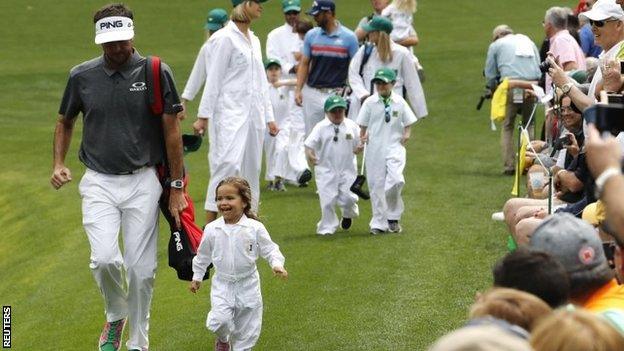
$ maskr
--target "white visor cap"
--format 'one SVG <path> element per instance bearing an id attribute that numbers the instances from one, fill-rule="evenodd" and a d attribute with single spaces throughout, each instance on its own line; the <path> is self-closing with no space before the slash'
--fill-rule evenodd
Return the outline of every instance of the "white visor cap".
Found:
<path id="1" fill-rule="evenodd" d="M 110 17 L 103 18 L 96 22 L 95 27 L 95 44 L 100 44 L 117 41 L 123 41 L 133 39 L 134 35 L 134 26 L 131 18 L 119 16 L 112 16 Z"/>

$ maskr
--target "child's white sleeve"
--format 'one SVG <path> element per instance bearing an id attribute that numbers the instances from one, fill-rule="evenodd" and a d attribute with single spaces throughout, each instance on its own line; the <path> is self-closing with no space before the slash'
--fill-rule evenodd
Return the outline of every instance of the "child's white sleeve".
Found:
<path id="1" fill-rule="evenodd" d="M 414 123 L 417 122 L 418 119 L 406 101 L 403 101 L 403 106 L 402 121 L 404 127 L 409 126 Z"/>
<path id="2" fill-rule="evenodd" d="M 285 262 L 285 258 L 279 249 L 279 246 L 275 243 L 272 240 L 264 225 L 260 224 L 259 228 L 257 228 L 257 237 L 259 252 L 261 257 L 268 261 L 268 262 L 272 268 L 277 267 L 283 267 Z"/>
<path id="3" fill-rule="evenodd" d="M 367 98 L 362 105 L 358 114 L 356 122 L 358 125 L 367 127 L 369 125 L 370 117 L 370 103 L 368 103 L 368 99 Z"/>
<path id="4" fill-rule="evenodd" d="M 212 263 L 212 246 L 210 241 L 208 238 L 208 231 L 205 231 L 199 246 L 197 250 L 197 255 L 192 259 L 193 278 L 191 278 L 195 281 L 202 281 L 205 274 L 208 266 Z"/>

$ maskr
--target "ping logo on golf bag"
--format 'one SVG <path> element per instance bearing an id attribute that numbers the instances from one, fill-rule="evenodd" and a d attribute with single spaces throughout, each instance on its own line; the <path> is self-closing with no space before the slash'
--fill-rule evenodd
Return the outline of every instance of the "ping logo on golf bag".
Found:
<path id="1" fill-rule="evenodd" d="M 181 240 L 180 234 L 179 232 L 175 232 L 173 233 L 176 246 L 176 251 L 178 251 L 178 252 L 183 250 L 183 246 Z"/>
<path id="2" fill-rule="evenodd" d="M 100 23 L 100 30 L 102 29 L 119 28 L 123 27 L 123 22 L 120 20 L 115 20 L 117 21 L 108 22 L 104 22 Z"/>

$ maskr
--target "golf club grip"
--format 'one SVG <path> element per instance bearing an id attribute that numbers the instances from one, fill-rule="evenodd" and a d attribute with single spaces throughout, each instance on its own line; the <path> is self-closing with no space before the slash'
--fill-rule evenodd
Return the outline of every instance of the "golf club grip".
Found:
<path id="1" fill-rule="evenodd" d="M 366 158 L 366 153 L 367 143 L 364 143 L 363 153 L 362 162 L 361 168 L 360 175 L 364 175 L 365 162 Z"/>

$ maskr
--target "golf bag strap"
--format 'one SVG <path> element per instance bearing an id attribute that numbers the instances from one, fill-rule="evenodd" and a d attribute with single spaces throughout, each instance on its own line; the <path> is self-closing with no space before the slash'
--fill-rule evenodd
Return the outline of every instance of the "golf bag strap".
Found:
<path id="1" fill-rule="evenodd" d="M 362 78 L 363 76 L 363 70 L 366 64 L 369 60 L 373 50 L 374 46 L 374 45 L 368 42 L 364 44 L 364 52 L 359 70 L 359 74 Z"/>
<path id="2" fill-rule="evenodd" d="M 161 74 L 161 59 L 157 56 L 148 56 L 146 60 L 146 79 L 148 91 L 148 101 L 152 114 L 160 116 L 164 111 L 164 106 L 162 93 Z"/>

